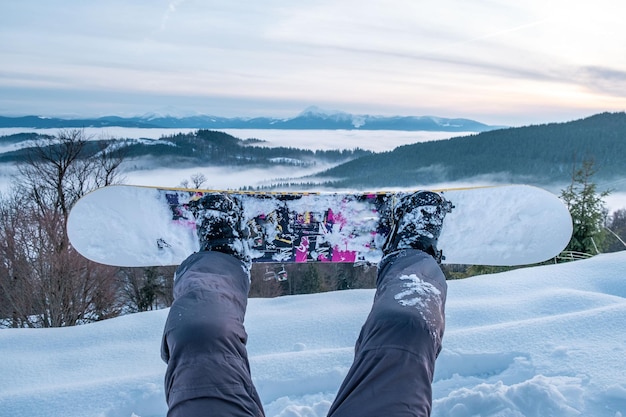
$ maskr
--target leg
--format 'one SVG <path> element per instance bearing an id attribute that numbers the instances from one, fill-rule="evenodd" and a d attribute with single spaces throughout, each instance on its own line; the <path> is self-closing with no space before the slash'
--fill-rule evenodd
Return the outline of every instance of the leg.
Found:
<path id="1" fill-rule="evenodd" d="M 440 350 L 445 324 L 444 311 L 447 287 L 444 275 L 433 257 L 419 250 L 408 249 L 395 253 L 389 257 L 379 271 L 376 294 L 371 312 L 356 343 L 354 363 L 348 373 L 329 412 L 328 417 L 429 416 L 432 402 L 432 384 L 435 360 Z"/>
<path id="2" fill-rule="evenodd" d="M 168 417 L 184 416 L 189 417 L 212 415 L 240 417 L 263 417 L 262 405 L 251 379 L 246 347 L 247 336 L 243 325 L 249 286 L 249 276 L 244 263 L 235 257 L 215 251 L 202 251 L 191 256 L 177 269 L 174 290 L 175 300 L 170 310 L 165 327 L 162 345 L 162 357 L 168 365 L 165 380 L 166 399 L 169 407 Z"/>
<path id="3" fill-rule="evenodd" d="M 445 216 L 452 208 L 452 204 L 436 193 L 426 191 L 404 196 L 394 209 L 392 228 L 383 247 L 384 257 L 379 267 L 376 293 L 372 309 L 356 343 L 354 363 L 348 373 L 329 412 L 330 417 L 406 416 L 425 417 L 430 415 L 432 403 L 432 385 L 435 361 L 440 351 L 445 324 L 445 305 L 447 290 L 445 278 L 438 264 L 442 257 L 441 251 L 437 250 L 437 243 Z"/>

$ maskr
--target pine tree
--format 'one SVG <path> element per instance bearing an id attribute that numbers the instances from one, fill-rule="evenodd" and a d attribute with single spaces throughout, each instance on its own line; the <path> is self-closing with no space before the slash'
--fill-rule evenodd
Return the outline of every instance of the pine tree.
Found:
<path id="1" fill-rule="evenodd" d="M 595 173 L 593 160 L 585 160 L 579 169 L 574 169 L 571 184 L 561 192 L 561 198 L 569 209 L 573 222 L 573 235 L 565 250 L 593 254 L 600 253 L 605 235 L 603 224 L 606 212 L 603 199 L 610 191 L 597 192 L 597 186 L 591 179 Z"/>

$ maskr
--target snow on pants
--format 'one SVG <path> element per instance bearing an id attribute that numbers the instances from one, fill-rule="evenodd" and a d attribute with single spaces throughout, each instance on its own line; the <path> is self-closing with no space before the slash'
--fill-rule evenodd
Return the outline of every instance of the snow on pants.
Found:
<path id="1" fill-rule="evenodd" d="M 379 268 L 376 292 L 372 308 L 356 343 L 354 361 L 329 411 L 328 417 L 421 417 L 430 415 L 432 400 L 432 385 L 435 361 L 440 351 L 445 324 L 445 305 L 447 286 L 444 275 L 436 261 L 429 255 L 417 250 L 406 250 L 386 259 Z"/>
<path id="2" fill-rule="evenodd" d="M 444 327 L 444 310 L 447 286 L 442 272 L 432 257 L 418 250 L 406 250 L 388 258 L 379 269 L 377 289 L 372 308 L 356 344 L 354 361 L 329 411 L 329 417 L 429 416 L 432 402 L 432 384 L 435 360 L 440 350 Z M 166 397 L 169 408 L 168 417 L 229 416 L 263 416 L 262 404 L 252 382 L 245 345 L 247 338 L 243 325 L 249 286 L 248 276 L 237 259 L 217 252 L 200 252 L 189 257 L 177 270 L 174 291 L 175 300 L 170 310 L 163 335 L 162 356 L 168 365 L 165 380 Z"/>

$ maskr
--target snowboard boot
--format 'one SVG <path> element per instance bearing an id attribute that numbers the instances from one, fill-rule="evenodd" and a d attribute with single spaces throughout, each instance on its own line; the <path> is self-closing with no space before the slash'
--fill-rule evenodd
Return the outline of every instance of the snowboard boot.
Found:
<path id="1" fill-rule="evenodd" d="M 196 225 L 201 251 L 215 251 L 235 256 L 250 268 L 251 262 L 248 240 L 249 233 L 247 227 L 243 222 L 243 209 L 237 201 L 225 194 L 207 194 L 201 198 L 188 203 L 188 207 L 196 220 Z"/>
<path id="2" fill-rule="evenodd" d="M 394 210 L 392 227 L 383 248 L 383 252 L 385 256 L 403 249 L 417 249 L 427 253 L 434 257 L 439 264 L 443 258 L 442 252 L 437 249 L 437 244 L 444 218 L 453 208 L 452 204 L 437 193 L 428 191 L 420 191 L 401 198 Z"/>

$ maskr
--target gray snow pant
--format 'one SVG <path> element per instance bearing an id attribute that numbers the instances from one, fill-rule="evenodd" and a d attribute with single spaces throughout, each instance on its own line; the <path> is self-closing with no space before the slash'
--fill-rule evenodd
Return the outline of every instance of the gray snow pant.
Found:
<path id="1" fill-rule="evenodd" d="M 444 310 L 447 287 L 443 273 L 432 257 L 418 250 L 406 250 L 389 257 L 380 266 L 373 306 L 356 344 L 354 361 L 329 411 L 328 417 L 364 417 L 429 416 L 432 402 L 432 383 L 435 360 L 440 350 L 445 323 Z M 174 302 L 170 310 L 163 335 L 162 356 L 168 365 L 165 380 L 166 397 L 169 408 L 168 417 L 229 416 L 263 416 L 262 404 L 252 382 L 245 346 L 247 338 L 243 325 L 249 281 L 240 261 L 230 256 L 215 252 L 201 252 L 191 256 L 179 267 L 174 288 Z"/>

